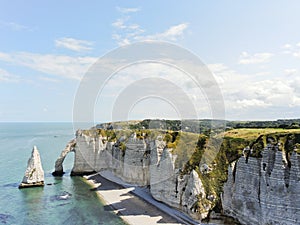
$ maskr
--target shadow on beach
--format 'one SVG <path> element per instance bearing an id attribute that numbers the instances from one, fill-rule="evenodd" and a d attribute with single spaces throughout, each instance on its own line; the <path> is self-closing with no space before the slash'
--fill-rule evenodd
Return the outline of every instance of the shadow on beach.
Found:
<path id="1" fill-rule="evenodd" d="M 161 210 L 152 204 L 135 195 L 132 191 L 136 187 L 125 188 L 119 184 L 113 182 L 103 177 L 99 174 L 88 176 L 87 180 L 91 181 L 95 184 L 100 186 L 91 189 L 91 191 L 97 191 L 102 197 L 105 202 L 104 210 L 109 211 L 114 211 L 119 216 L 145 216 L 145 224 L 150 224 L 147 218 L 155 220 L 155 224 L 183 224 L 171 216 Z M 116 192 L 114 197 L 111 197 L 111 194 Z"/>

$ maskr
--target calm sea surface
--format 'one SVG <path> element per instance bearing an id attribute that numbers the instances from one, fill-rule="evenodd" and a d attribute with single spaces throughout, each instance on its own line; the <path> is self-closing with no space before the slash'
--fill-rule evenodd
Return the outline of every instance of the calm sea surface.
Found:
<path id="1" fill-rule="evenodd" d="M 91 187 L 85 183 L 83 179 L 78 177 L 70 177 L 69 175 L 73 162 L 73 154 L 69 154 L 64 163 L 64 169 L 67 173 L 61 178 L 56 178 L 51 175 L 53 171 L 55 161 L 69 140 L 74 137 L 74 132 L 71 123 L 0 123 L 0 224 L 81 224 L 124 224 L 121 219 L 109 211 L 106 211 L 94 191 L 90 191 Z M 45 174 L 45 186 L 41 188 L 17 189 L 23 177 L 31 151 L 34 145 L 38 146 Z"/>

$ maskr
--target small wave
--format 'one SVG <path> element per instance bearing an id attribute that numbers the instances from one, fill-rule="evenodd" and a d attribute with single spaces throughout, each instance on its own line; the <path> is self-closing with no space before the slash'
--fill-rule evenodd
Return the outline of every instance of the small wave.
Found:
<path id="1" fill-rule="evenodd" d="M 1 187 L 7 188 L 12 187 L 18 187 L 19 185 L 19 183 L 8 183 L 10 184 L 6 184 Z"/>
<path id="2" fill-rule="evenodd" d="M 8 214 L 4 214 L 0 213 L 0 223 L 5 224 L 11 224 L 11 221 L 15 219 L 12 215 Z"/>
<path id="3" fill-rule="evenodd" d="M 53 196 L 49 199 L 51 199 L 51 201 L 63 200 L 67 200 L 71 198 L 72 194 L 71 194 L 68 192 L 64 192 L 58 195 Z"/>

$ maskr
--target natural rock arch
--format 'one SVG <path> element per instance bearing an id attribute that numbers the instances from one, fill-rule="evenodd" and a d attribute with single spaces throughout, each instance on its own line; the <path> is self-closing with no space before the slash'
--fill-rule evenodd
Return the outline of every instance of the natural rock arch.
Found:
<path id="1" fill-rule="evenodd" d="M 55 165 L 55 171 L 51 174 L 54 176 L 62 176 L 64 174 L 63 169 L 63 163 L 66 157 L 69 152 L 75 152 L 76 141 L 75 139 L 71 139 L 73 140 L 69 141 L 65 148 L 61 153 L 58 159 L 56 160 Z"/>

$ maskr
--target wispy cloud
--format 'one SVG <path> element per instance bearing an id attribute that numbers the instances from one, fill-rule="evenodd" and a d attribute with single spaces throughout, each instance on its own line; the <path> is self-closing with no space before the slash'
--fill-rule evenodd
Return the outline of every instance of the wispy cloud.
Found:
<path id="1" fill-rule="evenodd" d="M 1 19 L 0 23 L 0 27 L 5 27 L 10 29 L 14 31 L 20 31 L 25 30 L 29 31 L 33 30 L 29 27 L 18 23 L 12 22 L 2 21 Z"/>
<path id="2" fill-rule="evenodd" d="M 63 37 L 55 40 L 55 46 L 58 47 L 65 48 L 74 51 L 80 52 L 84 51 L 88 51 L 92 50 L 93 42 L 71 38 L 67 37 Z"/>
<path id="3" fill-rule="evenodd" d="M 125 22 L 130 18 L 128 17 L 124 18 L 120 18 L 116 20 L 116 21 L 112 23 L 112 26 L 118 29 L 124 29 L 128 27 L 125 25 Z"/>
<path id="4" fill-rule="evenodd" d="M 19 81 L 19 77 L 10 73 L 9 72 L 5 70 L 0 68 L 0 83 L 3 82 L 17 82 Z"/>
<path id="5" fill-rule="evenodd" d="M 288 44 L 285 44 L 281 47 L 284 49 L 291 49 L 292 47 L 292 45 L 287 43 Z"/>
<path id="6" fill-rule="evenodd" d="M 296 69 L 285 69 L 284 72 L 285 74 L 291 76 L 289 75 L 294 75 L 298 73 L 298 70 Z"/>
<path id="7" fill-rule="evenodd" d="M 177 41 L 178 39 L 179 38 L 183 36 L 184 32 L 188 27 L 188 23 L 183 23 L 169 27 L 166 31 L 152 35 L 140 36 L 135 37 L 135 39 L 140 40 L 166 40 Z"/>
<path id="8" fill-rule="evenodd" d="M 237 100 L 236 103 L 237 103 L 234 108 L 238 108 L 237 109 L 241 108 L 258 107 L 265 107 L 270 106 L 270 104 L 258 99 L 244 99 L 242 100 Z"/>
<path id="9" fill-rule="evenodd" d="M 292 43 L 288 43 L 282 46 L 283 51 L 282 53 L 290 55 L 295 57 L 300 58 L 300 42 L 296 43 L 295 45 L 295 43 L 291 44 Z"/>
<path id="10" fill-rule="evenodd" d="M 42 77 L 39 77 L 39 80 L 53 83 L 58 83 L 61 81 L 58 79 L 52 78 L 44 76 L 40 76 Z"/>
<path id="11" fill-rule="evenodd" d="M 97 60 L 97 58 L 89 57 L 73 57 L 64 55 L 42 54 L 26 52 L 6 53 L 0 53 L 0 61 L 10 62 L 11 64 L 19 66 L 23 66 L 46 74 L 63 77 L 65 78 L 79 80 L 84 74 L 87 70 L 89 66 Z"/>
<path id="12" fill-rule="evenodd" d="M 270 61 L 270 58 L 274 55 L 271 53 L 257 53 L 252 55 L 247 52 L 242 52 L 239 59 L 239 64 L 256 64 L 265 63 Z"/>
<path id="13" fill-rule="evenodd" d="M 186 23 L 181 23 L 171 26 L 165 30 L 161 32 L 153 34 L 147 34 L 146 30 L 136 23 L 132 23 L 130 13 L 139 11 L 139 8 L 116 8 L 124 14 L 112 23 L 112 26 L 116 29 L 113 34 L 112 37 L 117 43 L 120 46 L 127 45 L 135 41 L 152 40 L 176 41 L 181 38 L 182 38 L 189 25 Z"/>
<path id="14" fill-rule="evenodd" d="M 251 112 L 259 111 L 263 108 L 267 108 L 269 110 L 263 115 L 258 115 L 258 117 L 263 118 L 262 116 L 267 116 L 272 112 L 279 116 L 277 108 L 282 107 L 289 110 L 292 107 L 298 107 L 300 102 L 300 89 L 299 91 L 300 79 L 298 76 L 290 76 L 288 80 L 285 74 L 293 75 L 299 72 L 295 69 L 287 69 L 282 74 L 275 77 L 268 75 L 268 71 L 263 71 L 258 73 L 242 74 L 235 70 L 221 63 L 208 65 L 209 68 L 214 74 L 221 90 L 223 94 L 226 107 L 230 114 L 238 116 L 243 115 L 247 117 L 251 114 Z M 261 79 L 262 75 L 259 74 L 264 74 L 265 79 Z"/>
<path id="15" fill-rule="evenodd" d="M 120 12 L 125 14 L 128 13 L 132 13 L 140 11 L 140 8 L 128 8 L 116 7 L 116 9 Z"/>

